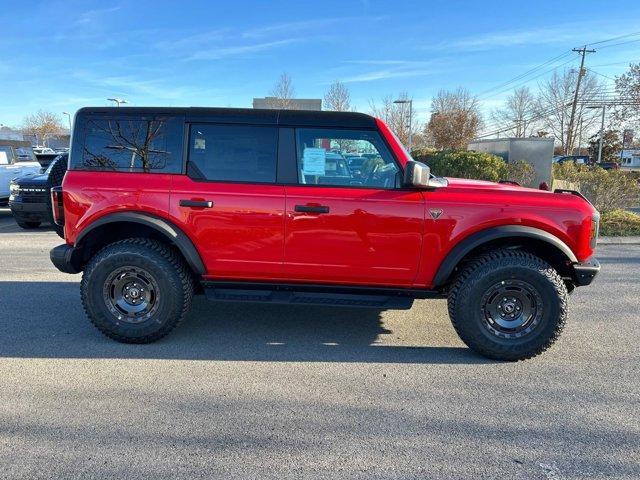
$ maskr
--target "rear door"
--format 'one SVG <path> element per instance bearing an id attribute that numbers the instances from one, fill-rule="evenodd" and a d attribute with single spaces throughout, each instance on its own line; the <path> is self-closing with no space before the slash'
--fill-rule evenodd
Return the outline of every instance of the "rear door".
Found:
<path id="1" fill-rule="evenodd" d="M 257 125 L 210 123 L 193 123 L 189 126 L 186 175 L 174 176 L 170 204 L 170 213 L 189 235 L 201 254 L 210 278 L 235 280 L 254 279 L 272 280 L 281 278 L 283 261 L 283 241 L 285 200 L 284 186 L 277 184 L 278 128 L 273 125 Z"/>
<path id="2" fill-rule="evenodd" d="M 339 283 L 370 285 L 410 286 L 415 279 L 419 264 L 424 224 L 425 201 L 421 192 L 403 189 L 399 185 L 399 167 L 377 131 L 371 130 L 300 128 L 296 130 L 297 185 L 286 186 L 285 261 L 285 276 L 293 280 L 317 283 Z M 346 157 L 362 156 L 363 162 L 346 162 Z M 348 163 L 359 164 L 357 168 L 350 168 Z"/>

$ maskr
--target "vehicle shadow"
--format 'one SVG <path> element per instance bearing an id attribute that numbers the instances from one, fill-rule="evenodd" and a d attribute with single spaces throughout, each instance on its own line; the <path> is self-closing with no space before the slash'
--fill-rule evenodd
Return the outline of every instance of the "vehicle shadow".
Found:
<path id="1" fill-rule="evenodd" d="M 300 306 L 223 303 L 209 302 L 202 296 L 195 297 L 193 308 L 185 322 L 167 337 L 150 345 L 128 345 L 115 342 L 101 335 L 90 323 L 82 310 L 79 297 L 79 285 L 75 282 L 4 282 L 0 286 L 0 356 L 26 358 L 129 358 L 242 361 L 406 363 L 476 364 L 491 362 L 463 348 L 455 346 L 394 346 L 377 343 L 378 336 L 391 333 L 383 328 L 380 310 Z"/>
<path id="2" fill-rule="evenodd" d="M 9 208 L 7 207 L 0 207 L 0 234 L 25 232 L 26 233 L 32 233 L 36 234 L 54 231 L 52 223 L 46 222 L 42 223 L 38 228 L 30 229 L 23 229 L 17 225 Z"/>

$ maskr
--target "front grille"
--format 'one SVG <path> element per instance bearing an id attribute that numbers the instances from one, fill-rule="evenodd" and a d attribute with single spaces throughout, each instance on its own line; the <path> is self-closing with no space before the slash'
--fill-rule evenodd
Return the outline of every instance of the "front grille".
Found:
<path id="1" fill-rule="evenodd" d="M 21 189 L 18 194 L 20 200 L 24 203 L 47 203 L 48 197 L 46 190 L 42 191 L 32 191 L 35 189 L 26 188 L 28 189 Z"/>

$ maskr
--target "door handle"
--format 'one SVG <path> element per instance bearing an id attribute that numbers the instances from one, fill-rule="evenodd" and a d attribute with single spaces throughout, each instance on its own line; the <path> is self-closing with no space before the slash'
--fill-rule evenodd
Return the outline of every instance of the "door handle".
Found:
<path id="1" fill-rule="evenodd" d="M 319 206 L 311 205 L 296 205 L 294 209 L 296 212 L 307 213 L 318 213 L 322 214 L 329 213 L 330 210 L 328 206 L 324 206 L 320 205 Z"/>
<path id="2" fill-rule="evenodd" d="M 193 200 L 183 199 L 179 201 L 179 205 L 182 207 L 201 208 L 212 208 L 215 202 L 211 201 L 201 200 Z"/>

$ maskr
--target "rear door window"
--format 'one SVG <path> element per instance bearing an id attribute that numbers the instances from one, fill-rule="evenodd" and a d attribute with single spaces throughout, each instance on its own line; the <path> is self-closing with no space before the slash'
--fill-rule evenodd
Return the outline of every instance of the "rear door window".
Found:
<path id="1" fill-rule="evenodd" d="M 277 166 L 277 128 L 268 126 L 192 124 L 190 128 L 188 174 L 193 178 L 203 180 L 226 182 L 261 183 L 275 183 Z"/>
<path id="2" fill-rule="evenodd" d="M 81 159 L 73 154 L 71 168 L 86 170 L 106 170 L 124 172 L 162 173 L 180 173 L 182 169 L 182 143 L 183 119 L 175 117 L 139 117 L 130 115 L 119 117 L 88 117 L 85 122 Z"/>

